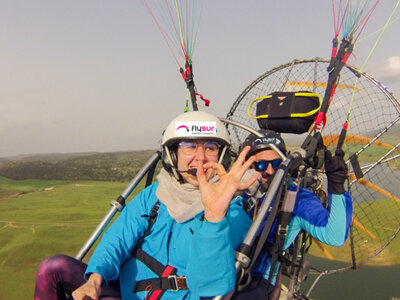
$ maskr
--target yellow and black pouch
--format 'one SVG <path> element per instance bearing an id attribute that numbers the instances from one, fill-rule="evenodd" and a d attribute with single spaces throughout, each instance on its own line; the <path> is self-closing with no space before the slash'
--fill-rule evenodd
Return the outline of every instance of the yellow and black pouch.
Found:
<path id="1" fill-rule="evenodd" d="M 282 133 L 291 133 L 300 134 L 308 131 L 321 107 L 322 103 L 322 99 L 318 94 L 307 91 L 300 91 L 296 92 L 274 92 L 266 96 L 259 97 L 251 102 L 248 109 L 248 114 L 251 118 L 256 119 L 261 129 L 267 129 Z M 251 111 L 254 104 L 256 104 L 256 116 L 252 115 Z"/>

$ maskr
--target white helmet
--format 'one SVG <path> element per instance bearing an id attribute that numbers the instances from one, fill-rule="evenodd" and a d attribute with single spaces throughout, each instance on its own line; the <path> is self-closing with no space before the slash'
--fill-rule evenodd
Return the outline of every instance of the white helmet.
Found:
<path id="1" fill-rule="evenodd" d="M 170 122 L 165 131 L 162 138 L 161 146 L 169 146 L 182 139 L 208 139 L 215 140 L 224 145 L 230 145 L 230 138 L 226 128 L 218 118 L 208 113 L 200 111 L 194 111 L 181 114 Z"/>
<path id="2" fill-rule="evenodd" d="M 182 180 L 180 176 L 177 172 L 177 164 L 175 150 L 170 146 L 175 146 L 178 141 L 190 139 L 208 139 L 216 141 L 224 146 L 220 154 L 219 161 L 221 163 L 228 161 L 230 162 L 228 150 L 230 143 L 230 138 L 227 129 L 218 118 L 208 113 L 201 111 L 190 111 L 182 114 L 173 119 L 166 128 L 163 134 L 161 144 L 163 148 L 163 157 L 162 161 L 165 169 L 168 171 L 173 173 L 178 180 Z M 224 164 L 226 168 L 228 163 Z"/>

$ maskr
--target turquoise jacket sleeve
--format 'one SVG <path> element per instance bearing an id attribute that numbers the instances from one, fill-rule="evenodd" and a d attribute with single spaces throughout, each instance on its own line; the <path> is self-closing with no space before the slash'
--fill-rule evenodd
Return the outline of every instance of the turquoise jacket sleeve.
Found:
<path id="1" fill-rule="evenodd" d="M 92 272 L 102 275 L 105 286 L 109 282 L 118 278 L 121 266 L 129 257 L 134 247 L 147 228 L 148 224 L 147 219 L 140 216 L 146 215 L 155 203 L 157 199 L 151 196 L 158 185 L 154 184 L 141 192 L 141 193 L 128 203 L 116 220 L 104 234 L 99 244 L 96 248 L 90 260 L 85 275 L 86 280 Z"/>
<path id="2" fill-rule="evenodd" d="M 241 204 L 240 199 L 234 199 L 228 211 L 227 217 L 217 224 L 201 220 L 202 213 L 185 223 L 176 223 L 169 215 L 166 207 L 161 203 L 157 219 L 151 231 L 142 244 L 143 250 L 164 265 L 170 265 L 176 268 L 178 276 L 186 276 L 189 290 L 175 291 L 167 290 L 162 299 L 196 299 L 200 297 L 222 295 L 226 294 L 234 288 L 236 274 L 235 265 L 234 251 L 243 239 L 251 223 Z M 157 277 L 146 265 L 131 256 L 131 252 L 148 227 L 148 222 L 146 217 L 158 199 L 155 194 L 158 184 L 154 184 L 141 192 L 137 197 L 130 201 L 119 216 L 106 232 L 91 258 L 85 274 L 86 279 L 93 272 L 102 274 L 105 284 L 119 276 L 122 296 L 125 299 L 145 298 L 145 291 L 134 293 L 132 291 L 135 281 Z"/>
<path id="3" fill-rule="evenodd" d="M 347 192 L 344 194 L 329 194 L 329 206 L 327 210 L 317 197 L 310 191 L 306 189 L 300 189 L 297 195 L 296 204 L 293 212 L 293 216 L 289 226 L 288 233 L 285 241 L 284 250 L 294 241 L 301 229 L 306 231 L 313 237 L 326 244 L 334 246 L 339 246 L 343 245 L 347 238 L 353 212 L 351 196 Z"/>
<path id="4" fill-rule="evenodd" d="M 241 198 L 237 198 L 232 201 L 227 217 L 218 223 L 212 223 L 200 220 L 200 216 L 196 217 L 191 249 L 189 255 L 186 273 L 188 285 L 192 294 L 204 297 L 210 297 L 220 295 L 224 295 L 234 289 L 236 276 L 234 251 L 243 240 L 251 224 L 251 220 L 247 215 L 242 206 Z"/>

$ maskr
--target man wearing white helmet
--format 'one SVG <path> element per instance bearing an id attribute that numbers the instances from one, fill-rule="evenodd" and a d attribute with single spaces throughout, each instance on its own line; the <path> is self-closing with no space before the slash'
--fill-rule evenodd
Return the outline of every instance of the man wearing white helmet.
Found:
<path id="1" fill-rule="evenodd" d="M 101 241 L 92 256 L 87 267 L 82 263 L 65 256 L 55 256 L 44 261 L 38 271 L 35 294 L 35 299 L 64 299 L 59 295 L 77 288 L 71 295 L 76 299 L 98 299 L 105 296 L 109 299 L 196 299 L 226 294 L 234 288 L 236 274 L 235 265 L 234 250 L 243 239 L 250 225 L 251 221 L 243 209 L 239 198 L 232 200 L 233 196 L 237 191 L 247 189 L 257 178 L 257 173 L 247 182 L 241 182 L 241 178 L 254 161 L 254 157 L 244 159 L 250 147 L 245 148 L 229 171 L 226 171 L 228 150 L 230 143 L 229 135 L 224 125 L 216 117 L 204 112 L 196 111 L 182 114 L 173 120 L 167 127 L 162 138 L 163 155 L 162 156 L 163 167 L 157 177 L 157 182 L 149 186 L 127 204 L 121 214 L 105 233 Z M 86 283 L 79 274 L 85 272 Z M 64 267 L 59 266 L 60 261 L 64 261 Z"/>

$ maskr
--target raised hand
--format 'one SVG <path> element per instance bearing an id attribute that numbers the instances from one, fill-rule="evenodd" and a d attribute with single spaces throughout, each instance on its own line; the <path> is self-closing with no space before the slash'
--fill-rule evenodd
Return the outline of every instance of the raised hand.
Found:
<path id="1" fill-rule="evenodd" d="M 228 173 L 221 164 L 214 162 L 208 162 L 204 164 L 200 161 L 197 171 L 197 176 L 203 204 L 205 209 L 205 219 L 210 222 L 219 222 L 225 217 L 231 201 L 236 191 L 246 189 L 254 183 L 260 174 L 255 173 L 250 179 L 244 182 L 241 182 L 242 177 L 253 163 L 256 157 L 252 156 L 246 161 L 245 159 L 246 155 L 250 149 L 249 145 L 242 150 L 242 151 L 235 162 Z M 205 173 L 204 169 L 212 169 L 216 171 L 219 177 L 219 181 L 217 184 L 208 182 Z"/>

